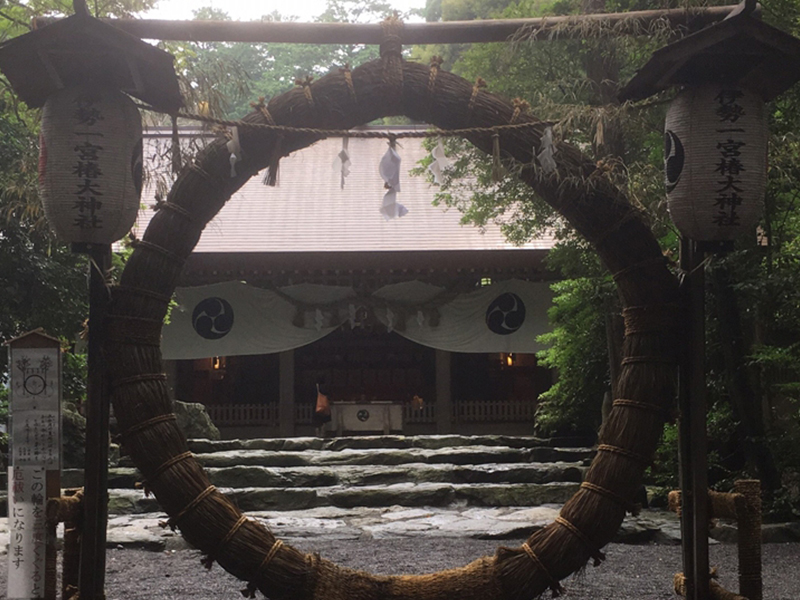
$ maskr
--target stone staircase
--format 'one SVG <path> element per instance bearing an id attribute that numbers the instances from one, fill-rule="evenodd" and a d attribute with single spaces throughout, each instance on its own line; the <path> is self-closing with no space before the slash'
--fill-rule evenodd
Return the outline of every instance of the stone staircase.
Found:
<path id="1" fill-rule="evenodd" d="M 503 436 L 371 436 L 363 437 L 262 439 L 212 441 L 190 440 L 190 448 L 205 467 L 213 484 L 228 494 L 242 511 L 292 511 L 327 506 L 343 508 L 400 506 L 415 507 L 480 506 L 484 507 L 527 506 L 564 502 L 578 489 L 585 467 L 595 452 L 591 448 L 556 448 L 548 440 Z M 133 487 L 141 478 L 134 468 L 125 466 L 124 458 L 121 466 L 112 469 L 109 474 L 110 514 L 141 513 L 159 511 L 157 503 Z M 65 472 L 63 485 L 80 485 L 80 472 Z"/>
<path id="2" fill-rule="evenodd" d="M 211 482 L 227 494 L 244 511 L 293 511 L 326 507 L 350 508 L 361 507 L 526 507 L 563 503 L 576 492 L 594 450 L 583 447 L 559 447 L 550 441 L 528 437 L 494 436 L 384 436 L 226 440 L 191 440 L 188 446 L 208 471 Z M 116 515 L 148 513 L 161 511 L 155 499 L 144 495 L 135 485 L 143 478 L 124 456 L 119 465 L 109 470 L 109 514 Z M 67 469 L 62 474 L 62 487 L 79 487 L 82 483 L 83 471 Z"/>

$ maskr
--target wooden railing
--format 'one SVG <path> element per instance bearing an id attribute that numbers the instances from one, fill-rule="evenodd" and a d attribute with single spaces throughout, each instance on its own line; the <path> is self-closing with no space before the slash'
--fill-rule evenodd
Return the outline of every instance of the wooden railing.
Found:
<path id="1" fill-rule="evenodd" d="M 530 402 L 510 401 L 462 401 L 453 403 L 453 422 L 500 422 L 533 421 L 534 419 L 536 405 Z"/>
<path id="2" fill-rule="evenodd" d="M 403 406 L 403 418 L 405 424 L 435 423 L 435 404 L 430 403 L 422 405 L 424 406 L 419 409 L 415 409 L 409 404 Z"/>
<path id="3" fill-rule="evenodd" d="M 313 423 L 313 417 L 316 406 L 314 403 L 307 403 L 303 404 L 295 404 L 295 424 L 307 425 Z"/>
<path id="4" fill-rule="evenodd" d="M 240 404 L 218 405 L 210 405 L 206 407 L 209 415 L 214 424 L 218 426 L 265 425 L 277 425 L 279 421 L 278 410 L 278 405 L 273 403 L 268 403 L 264 404 Z"/>

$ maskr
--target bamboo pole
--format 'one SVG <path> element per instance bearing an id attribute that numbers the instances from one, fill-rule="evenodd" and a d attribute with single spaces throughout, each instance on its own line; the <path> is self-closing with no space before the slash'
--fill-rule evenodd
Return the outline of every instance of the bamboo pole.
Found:
<path id="1" fill-rule="evenodd" d="M 724 19 L 736 6 L 719 6 L 691 9 L 676 9 L 536 18 L 437 22 L 433 23 L 404 23 L 402 41 L 406 45 L 497 42 L 538 37 L 544 39 L 564 39 L 585 37 L 587 25 L 601 27 L 610 35 L 647 35 L 649 26 L 657 21 L 665 21 L 672 27 L 685 27 L 695 30 Z M 102 19 L 123 31 L 142 38 L 165 40 L 210 42 L 287 43 L 332 44 L 380 44 L 382 37 L 381 24 L 212 21 L 208 20 L 176 21 L 164 20 Z M 38 17 L 33 20 L 33 28 L 40 28 L 59 20 L 51 17 Z"/>

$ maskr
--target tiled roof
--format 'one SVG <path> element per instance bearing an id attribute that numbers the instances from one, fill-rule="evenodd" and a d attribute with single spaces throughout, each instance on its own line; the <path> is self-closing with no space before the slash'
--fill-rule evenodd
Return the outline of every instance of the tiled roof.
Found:
<path id="1" fill-rule="evenodd" d="M 344 188 L 340 188 L 340 173 L 334 169 L 334 162 L 343 145 L 340 137 L 321 141 L 281 160 L 278 187 L 269 187 L 262 184 L 263 175 L 252 178 L 225 206 L 204 231 L 194 252 L 346 252 L 520 249 L 506 242 L 498 226 L 489 224 L 484 231 L 460 223 L 461 214 L 456 210 L 432 206 L 437 187 L 420 176 L 408 174 L 427 153 L 419 139 L 403 139 L 398 142 L 402 159 L 400 203 L 408 208 L 408 215 L 387 221 L 379 211 L 385 190 L 378 169 L 379 161 L 387 149 L 387 140 L 349 138 L 349 151 L 352 164 Z M 553 240 L 546 238 L 532 241 L 521 249 L 539 250 L 552 248 Z M 141 212 L 137 227 L 140 235 L 153 213 L 150 208 Z M 149 207 L 154 203 L 152 190 L 143 195 L 143 204 Z"/>

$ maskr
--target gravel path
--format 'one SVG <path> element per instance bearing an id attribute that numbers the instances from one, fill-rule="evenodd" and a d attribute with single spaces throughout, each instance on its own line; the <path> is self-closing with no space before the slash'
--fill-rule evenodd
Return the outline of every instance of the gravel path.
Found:
<path id="1" fill-rule="evenodd" d="M 110 600 L 174 600 L 180 598 L 195 600 L 242 599 L 238 591 L 245 586 L 217 566 L 207 572 L 200 564 L 200 553 L 191 550 L 160 552 L 109 550 L 107 557 L 107 595 Z M 301 540 L 292 543 L 304 551 L 315 551 L 341 565 L 377 573 L 423 573 L 462 565 L 482 555 L 493 553 L 499 543 L 489 540 L 426 538 L 409 539 L 325 541 Z M 606 547 L 607 561 L 598 568 L 589 567 L 584 574 L 564 581 L 569 598 L 585 600 L 675 600 L 671 582 L 674 573 L 680 570 L 680 548 L 675 546 L 651 545 L 636 546 L 612 544 Z M 800 593 L 800 544 L 767 544 L 763 548 L 764 600 L 798 600 Z M 738 589 L 736 577 L 736 546 L 719 544 L 711 547 L 712 564 L 719 567 L 722 583 L 729 589 Z M 0 569 L 0 598 L 5 594 L 5 569 Z"/>

